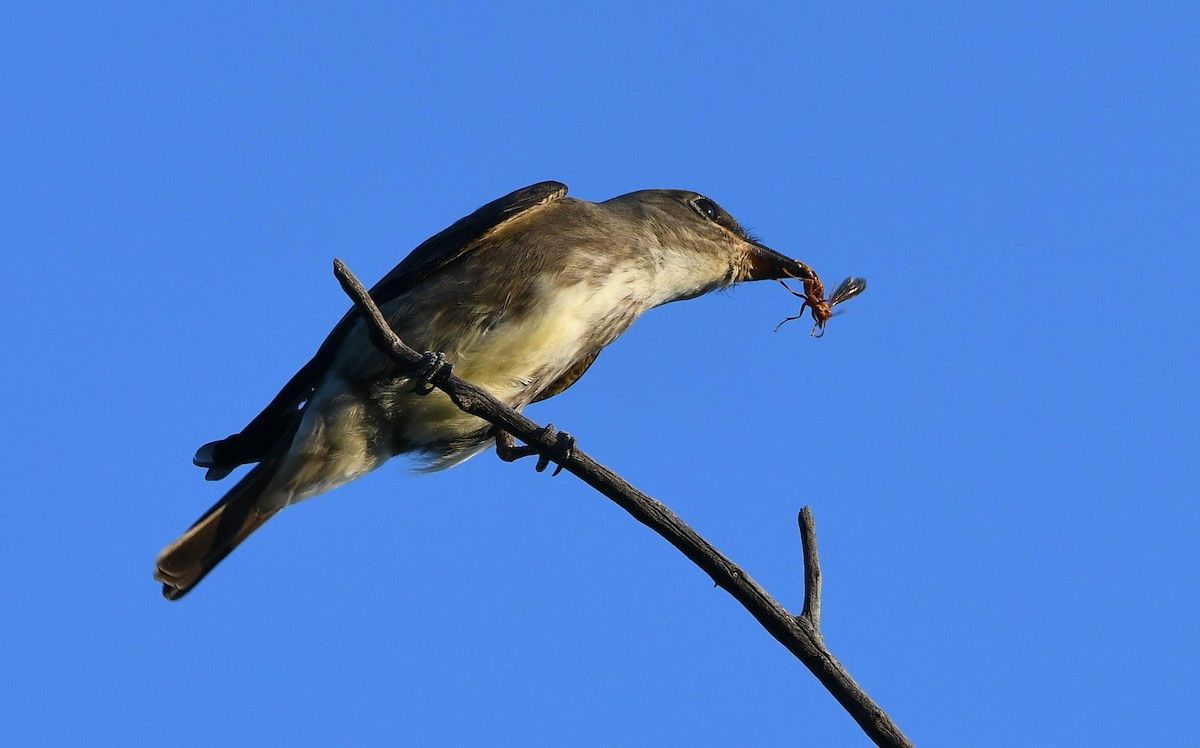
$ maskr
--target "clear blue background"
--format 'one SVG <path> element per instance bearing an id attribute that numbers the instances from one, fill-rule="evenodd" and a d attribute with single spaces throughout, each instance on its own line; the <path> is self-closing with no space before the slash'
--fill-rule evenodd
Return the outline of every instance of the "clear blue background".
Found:
<path id="1" fill-rule="evenodd" d="M 0 236 L 7 260 L 3 298 L 4 481 L 2 725 L 13 745 L 511 744 L 530 745 L 864 745 L 864 735 L 809 673 L 677 551 L 578 482 L 483 456 L 445 474 L 413 478 L 401 462 L 277 518 L 182 603 L 165 603 L 151 577 L 153 557 L 222 493 L 189 463 L 195 446 L 241 428 L 307 358 L 348 305 L 329 272 L 335 255 L 371 283 L 422 240 L 482 203 L 535 180 L 560 179 L 586 200 L 657 186 L 710 194 L 773 247 L 811 263 L 830 283 L 854 273 L 872 284 L 817 341 L 802 321 L 771 332 L 797 302 L 769 283 L 650 312 L 569 392 L 529 411 L 574 433 L 584 449 L 669 505 L 795 611 L 802 600 L 797 510 L 813 506 L 825 566 L 825 637 L 841 661 L 919 745 L 1176 745 L 1196 732 L 1198 341 L 1199 14 L 1194 3 L 966 3 L 741 6 L 695 2 L 399 7 L 388 4 L 30 4 L 8 8 L 0 28 Z"/>

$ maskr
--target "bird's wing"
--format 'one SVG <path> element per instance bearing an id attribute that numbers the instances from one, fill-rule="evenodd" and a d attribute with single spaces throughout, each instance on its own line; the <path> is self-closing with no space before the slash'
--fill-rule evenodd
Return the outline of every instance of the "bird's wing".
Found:
<path id="1" fill-rule="evenodd" d="M 489 203 L 422 243 L 371 289 L 372 299 L 381 306 L 403 294 L 442 269 L 459 261 L 484 243 L 488 236 L 518 217 L 563 198 L 567 193 L 567 187 L 559 182 L 546 181 L 520 189 Z M 342 340 L 359 317 L 357 310 L 352 308 L 336 325 L 312 359 L 299 370 L 264 410 L 241 432 L 222 440 L 205 444 L 197 452 L 193 463 L 209 469 L 206 477 L 211 480 L 223 478 L 239 465 L 262 460 L 279 440 L 293 434 L 302 414 L 301 407 L 324 376 Z"/>
<path id="2" fill-rule="evenodd" d="M 567 187 L 559 182 L 547 181 L 523 188 L 489 203 L 422 243 L 371 289 L 371 295 L 378 305 L 382 305 L 409 290 L 436 272 L 470 254 L 491 234 L 516 218 L 536 209 L 559 200 L 567 194 Z M 358 316 L 352 309 L 346 316 L 352 320 Z"/>
<path id="3" fill-rule="evenodd" d="M 563 392 L 571 386 L 587 371 L 597 358 L 602 349 L 598 348 L 583 356 L 563 374 L 535 397 L 532 402 L 540 402 Z"/>

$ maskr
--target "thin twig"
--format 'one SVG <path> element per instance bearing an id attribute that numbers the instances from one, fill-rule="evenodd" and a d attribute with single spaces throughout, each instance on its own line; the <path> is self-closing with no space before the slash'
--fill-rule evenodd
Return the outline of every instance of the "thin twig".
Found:
<path id="1" fill-rule="evenodd" d="M 822 585 L 822 579 L 816 539 L 815 522 L 811 509 L 807 506 L 801 509 L 798 519 L 803 553 L 805 598 L 801 616 L 808 621 L 817 636 L 820 636 L 820 624 Z"/>
<path id="2" fill-rule="evenodd" d="M 551 459 L 614 502 L 676 547 L 746 608 L 767 631 L 806 665 L 878 746 L 912 746 L 888 715 L 874 703 L 826 648 L 819 630 L 820 571 L 811 514 L 806 507 L 801 516 L 801 533 L 804 546 L 806 601 L 802 616 L 793 616 L 756 582 L 664 505 L 642 492 L 577 448 L 564 458 L 558 441 L 538 424 L 495 399 L 490 393 L 452 374 L 436 384 L 463 411 L 498 426 Z M 334 261 L 335 276 L 367 321 L 372 341 L 385 354 L 412 371 L 422 359 L 421 355 L 403 343 L 389 326 L 361 283 L 339 259 Z M 805 512 L 810 519 L 806 528 L 804 518 Z"/>

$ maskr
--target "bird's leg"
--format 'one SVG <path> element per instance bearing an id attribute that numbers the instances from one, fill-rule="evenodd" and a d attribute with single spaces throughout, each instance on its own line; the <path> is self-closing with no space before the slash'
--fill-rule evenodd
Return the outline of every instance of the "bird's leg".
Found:
<path id="1" fill-rule="evenodd" d="M 418 369 L 413 374 L 413 378 L 417 380 L 412 391 L 421 396 L 427 395 L 435 389 L 435 385 L 443 384 L 452 373 L 452 365 L 446 359 L 443 353 L 426 351 L 423 355 Z"/>
<path id="2" fill-rule="evenodd" d="M 514 437 L 508 432 L 498 427 L 494 429 L 496 454 L 504 462 L 513 462 L 519 459 L 538 453 L 536 448 L 528 446 L 517 446 Z"/>
<path id="3" fill-rule="evenodd" d="M 530 446 L 517 446 L 512 435 L 506 431 L 498 428 L 494 429 L 497 457 L 509 463 L 530 455 L 539 454 L 539 459 L 535 467 L 536 472 L 543 472 L 548 466 L 552 459 L 559 464 L 551 476 L 556 476 L 563 470 L 563 463 L 572 457 L 576 444 L 576 439 L 566 432 L 558 432 L 552 424 L 548 424 L 541 432 L 556 438 L 556 455 L 552 456 L 545 454 L 541 454 L 537 448 Z"/>

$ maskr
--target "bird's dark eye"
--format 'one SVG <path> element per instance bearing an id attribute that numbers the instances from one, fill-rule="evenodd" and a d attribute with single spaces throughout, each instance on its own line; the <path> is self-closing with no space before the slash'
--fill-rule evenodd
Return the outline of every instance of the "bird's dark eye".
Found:
<path id="1" fill-rule="evenodd" d="M 718 210 L 716 204 L 707 198 L 703 197 L 698 197 L 692 203 L 692 205 L 698 213 L 710 220 L 716 222 L 718 218 Z"/>

